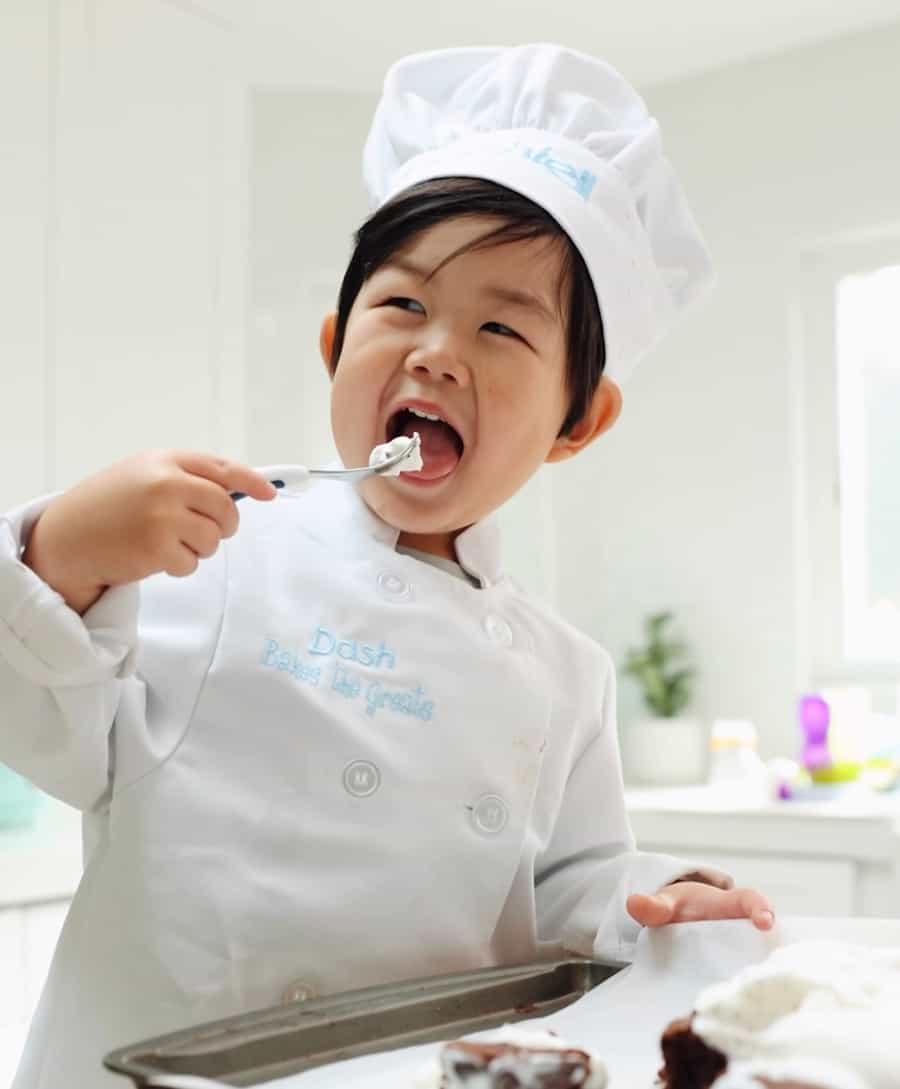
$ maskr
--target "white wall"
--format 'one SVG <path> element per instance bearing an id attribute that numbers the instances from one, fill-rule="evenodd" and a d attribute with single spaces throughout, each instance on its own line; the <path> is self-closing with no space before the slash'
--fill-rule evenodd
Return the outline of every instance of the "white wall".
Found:
<path id="1" fill-rule="evenodd" d="M 797 441 L 788 310 L 799 286 L 794 279 L 800 251 L 826 236 L 900 225 L 900 26 L 674 84 L 652 87 L 646 94 L 711 247 L 720 279 L 715 293 L 640 370 L 626 392 L 624 417 L 613 433 L 579 461 L 554 473 L 555 512 L 559 531 L 558 605 L 569 617 L 605 643 L 621 663 L 626 647 L 638 637 L 642 614 L 667 606 L 676 610 L 702 669 L 697 708 L 706 716 L 747 716 L 756 721 L 765 753 L 796 752 L 793 711 L 798 688 L 809 682 L 807 636 L 800 595 L 805 574 L 801 491 L 795 488 Z M 634 687 L 622 682 L 622 718 L 637 712 Z"/>
<path id="2" fill-rule="evenodd" d="M 352 233 L 368 212 L 361 174 L 361 151 L 376 99 L 367 95 L 258 89 L 251 97 L 250 220 L 250 320 L 248 324 L 247 405 L 249 456 L 255 464 L 298 461 L 313 465 L 336 456 L 330 433 L 327 375 L 318 352 L 319 326 L 326 312 L 335 308 L 340 278 L 351 251 Z"/>
<path id="3" fill-rule="evenodd" d="M 48 192 L 52 146 L 50 127 L 51 82 L 50 17 L 47 4 L 27 4 L 23 1 L 5 15 L 0 34 L 0 131 L 4 140 L 0 176 L 0 298 L 3 304 L 0 325 L 0 409 L 4 413 L 0 438 L 0 507 L 24 498 L 45 486 L 45 362 L 48 354 L 47 243 Z"/>
<path id="4" fill-rule="evenodd" d="M 244 280 L 246 273 L 246 94 L 232 31 L 190 10 L 155 0 L 70 4 L 60 0 L 5 0 L 0 27 L 0 300 L 0 409 L 0 509 L 72 482 L 122 456 L 148 446 L 185 446 L 244 455 Z"/>

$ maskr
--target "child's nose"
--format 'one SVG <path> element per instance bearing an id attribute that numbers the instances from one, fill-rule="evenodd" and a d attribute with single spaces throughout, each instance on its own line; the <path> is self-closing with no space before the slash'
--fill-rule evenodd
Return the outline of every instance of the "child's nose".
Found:
<path id="1" fill-rule="evenodd" d="M 469 384 L 470 378 L 469 369 L 448 337 L 435 339 L 414 349 L 406 358 L 405 367 L 407 373 L 423 380 L 436 382 L 449 381 L 463 388 Z"/>

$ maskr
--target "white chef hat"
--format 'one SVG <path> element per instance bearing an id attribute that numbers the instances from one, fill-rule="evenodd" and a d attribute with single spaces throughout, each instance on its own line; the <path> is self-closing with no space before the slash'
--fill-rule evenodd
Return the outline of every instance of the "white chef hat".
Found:
<path id="1" fill-rule="evenodd" d="M 669 326 L 676 313 L 713 280 L 710 258 L 669 161 L 662 154 L 659 126 L 637 93 L 614 68 L 600 60 L 556 45 L 536 44 L 509 48 L 460 48 L 411 55 L 389 68 L 364 152 L 364 176 L 374 208 L 413 184 L 438 177 L 461 176 L 489 179 L 529 198 L 551 214 L 581 252 L 593 280 L 604 323 L 608 375 L 620 382 Z"/>

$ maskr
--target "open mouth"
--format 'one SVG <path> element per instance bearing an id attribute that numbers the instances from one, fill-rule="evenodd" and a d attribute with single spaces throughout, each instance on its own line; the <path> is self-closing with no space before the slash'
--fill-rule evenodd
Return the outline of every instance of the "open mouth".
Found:
<path id="1" fill-rule="evenodd" d="M 414 407 L 405 407 L 395 412 L 388 421 L 386 440 L 389 441 L 400 436 L 412 436 L 415 431 L 420 434 L 423 469 L 413 474 L 400 474 L 405 477 L 428 481 L 441 479 L 451 474 L 458 465 L 464 450 L 463 440 L 454 427 L 438 415 Z"/>

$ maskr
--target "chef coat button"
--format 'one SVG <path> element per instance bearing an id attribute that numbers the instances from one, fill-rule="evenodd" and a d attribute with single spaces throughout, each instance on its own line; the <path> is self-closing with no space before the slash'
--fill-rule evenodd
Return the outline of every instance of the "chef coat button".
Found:
<path id="1" fill-rule="evenodd" d="M 507 647 L 511 645 L 513 641 L 513 635 L 512 630 L 508 622 L 501 617 L 494 614 L 488 614 L 484 619 L 483 624 L 485 631 L 491 640 L 499 645 Z"/>
<path id="2" fill-rule="evenodd" d="M 281 1005 L 289 1005 L 294 1003 L 303 1002 L 315 997 L 316 993 L 315 988 L 311 985 L 302 981 L 298 981 L 291 984 L 285 988 L 281 995 Z"/>
<path id="3" fill-rule="evenodd" d="M 408 599 L 411 595 L 411 586 L 398 575 L 386 572 L 378 574 L 377 584 L 382 596 L 391 601 L 402 601 Z"/>
<path id="4" fill-rule="evenodd" d="M 368 761 L 358 760 L 347 765 L 343 774 L 343 784 L 347 792 L 353 796 L 362 798 L 370 796 L 378 790 L 381 780 L 380 773 L 376 765 Z"/>
<path id="5" fill-rule="evenodd" d="M 481 797 L 472 809 L 472 820 L 475 827 L 479 832 L 485 835 L 495 835 L 500 833 L 506 826 L 508 819 L 508 809 L 502 798 L 493 794 L 488 794 Z"/>

